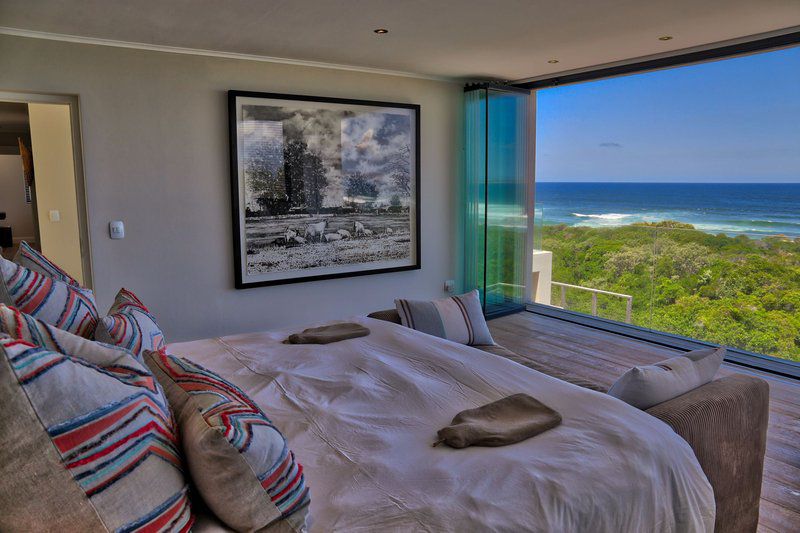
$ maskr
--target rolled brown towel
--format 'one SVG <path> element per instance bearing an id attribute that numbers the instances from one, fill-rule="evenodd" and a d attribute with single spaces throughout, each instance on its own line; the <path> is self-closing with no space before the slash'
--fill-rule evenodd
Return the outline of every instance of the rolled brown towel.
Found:
<path id="1" fill-rule="evenodd" d="M 299 333 L 291 335 L 283 342 L 287 344 L 326 344 L 339 341 L 366 336 L 370 334 L 370 330 L 362 325 L 355 323 L 339 323 L 330 325 L 307 329 Z"/>
<path id="2" fill-rule="evenodd" d="M 518 393 L 474 409 L 462 411 L 455 416 L 450 425 L 438 431 L 438 439 L 433 446 L 444 443 L 454 448 L 464 448 L 470 446 L 501 446 L 515 443 L 537 435 L 560 424 L 562 420 L 560 414 L 527 394 Z"/>

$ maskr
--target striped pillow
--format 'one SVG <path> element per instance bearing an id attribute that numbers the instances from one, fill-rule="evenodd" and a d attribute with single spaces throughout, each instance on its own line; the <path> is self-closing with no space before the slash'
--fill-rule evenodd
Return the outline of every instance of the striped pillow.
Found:
<path id="1" fill-rule="evenodd" d="M 195 486 L 209 508 L 226 524 L 237 531 L 260 529 L 280 520 L 286 520 L 289 527 L 303 531 L 310 497 L 304 478 L 302 466 L 296 461 L 283 436 L 253 401 L 240 389 L 217 375 L 187 360 L 169 355 L 163 350 L 159 352 L 145 351 L 144 359 L 161 383 L 177 416 L 188 466 Z"/>
<path id="2" fill-rule="evenodd" d="M 157 351 L 165 346 L 164 336 L 155 319 L 146 306 L 138 299 L 134 293 L 123 288 L 119 291 L 108 315 L 100 321 L 95 333 L 95 339 L 99 341 L 120 346 L 140 357 L 144 350 L 152 350 Z"/>
<path id="3" fill-rule="evenodd" d="M 397 299 L 395 303 L 402 325 L 425 333 L 467 345 L 493 345 L 494 343 L 484 317 L 478 291 L 474 290 L 466 294 L 430 301 L 421 301 Z"/>
<path id="4" fill-rule="evenodd" d="M 80 287 L 80 283 L 72 277 L 66 272 L 39 252 L 31 247 L 27 242 L 22 241 L 16 254 L 13 260 L 17 264 L 46 276 L 63 282 L 76 287 Z"/>
<path id="5" fill-rule="evenodd" d="M 14 338 L 57 352 L 80 358 L 98 366 L 113 366 L 119 361 L 126 361 L 134 355 L 129 351 L 119 347 L 92 341 L 57 328 L 21 312 L 15 308 L 0 304 L 0 334 L 4 333 Z"/>
<path id="6" fill-rule="evenodd" d="M 0 302 L 13 306 L 21 311 L 56 327 L 86 338 L 91 338 L 94 333 L 98 318 L 94 296 L 91 290 L 74 286 L 9 261 L 0 257 Z"/>
<path id="7" fill-rule="evenodd" d="M 189 531 L 193 522 L 173 419 L 161 387 L 149 371 L 129 354 L 122 356 L 119 350 L 109 349 L 106 365 L 99 361 L 103 347 L 98 347 L 90 359 L 62 353 L 0 334 L 0 457 L 0 530 L 123 531 Z M 42 330 L 59 337 L 71 334 L 42 325 Z M 70 340 L 52 339 L 57 345 Z M 18 323 L 23 329 L 31 326 Z"/>

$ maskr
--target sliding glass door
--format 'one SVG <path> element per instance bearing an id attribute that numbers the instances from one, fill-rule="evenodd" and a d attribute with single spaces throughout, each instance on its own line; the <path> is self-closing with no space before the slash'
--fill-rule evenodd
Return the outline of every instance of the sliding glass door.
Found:
<path id="1" fill-rule="evenodd" d="M 522 308 L 526 300 L 526 275 L 530 270 L 527 251 L 530 232 L 527 216 L 532 195 L 531 180 L 532 175 L 529 155 L 531 124 L 530 92 L 490 86 L 479 86 L 466 90 L 466 137 L 465 232 L 465 284 L 467 289 L 479 288 L 486 316 L 494 316 Z"/>

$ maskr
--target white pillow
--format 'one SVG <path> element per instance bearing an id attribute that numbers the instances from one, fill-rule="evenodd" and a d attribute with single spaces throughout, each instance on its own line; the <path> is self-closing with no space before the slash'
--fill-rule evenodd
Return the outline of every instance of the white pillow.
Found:
<path id="1" fill-rule="evenodd" d="M 633 406 L 644 410 L 686 393 L 711 381 L 721 365 L 726 352 L 724 347 L 697 350 L 648 366 L 633 367 L 617 380 L 609 390 L 608 394 L 620 399 Z"/>

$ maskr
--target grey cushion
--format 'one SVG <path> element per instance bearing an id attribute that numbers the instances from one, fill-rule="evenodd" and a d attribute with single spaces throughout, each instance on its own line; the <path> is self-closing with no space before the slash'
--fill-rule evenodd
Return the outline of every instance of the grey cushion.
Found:
<path id="1" fill-rule="evenodd" d="M 396 307 L 400 317 L 402 325 L 432 335 L 467 345 L 494 344 L 484 317 L 478 290 L 474 290 L 462 295 L 428 301 L 399 299 L 395 300 Z"/>
<path id="2" fill-rule="evenodd" d="M 711 381 L 721 365 L 726 351 L 724 347 L 691 351 L 682 355 L 652 365 L 633 367 L 617 380 L 608 391 L 609 395 L 616 397 L 637 408 L 646 409 L 686 393 Z"/>

